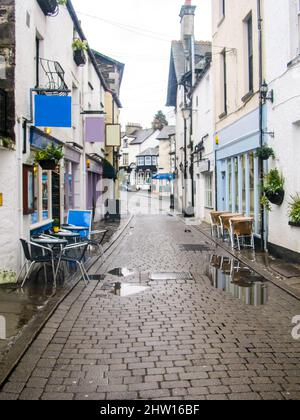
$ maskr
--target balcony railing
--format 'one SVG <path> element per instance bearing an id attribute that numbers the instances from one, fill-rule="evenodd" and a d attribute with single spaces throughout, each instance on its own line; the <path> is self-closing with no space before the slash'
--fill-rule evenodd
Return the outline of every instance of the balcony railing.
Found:
<path id="1" fill-rule="evenodd" d="M 65 81 L 65 73 L 62 67 L 58 62 L 40 58 L 39 61 L 37 83 L 37 88 L 41 89 L 45 89 L 45 91 L 53 91 L 60 92 L 63 94 L 68 91 L 68 87 Z"/>
<path id="2" fill-rule="evenodd" d="M 7 135 L 7 95 L 5 91 L 1 89 L 0 90 L 0 135 L 4 135 L 3 136 Z"/>
<path id="3" fill-rule="evenodd" d="M 46 16 L 53 16 L 57 15 L 59 10 L 58 1 L 56 0 L 37 0 L 38 3 L 43 12 Z"/>

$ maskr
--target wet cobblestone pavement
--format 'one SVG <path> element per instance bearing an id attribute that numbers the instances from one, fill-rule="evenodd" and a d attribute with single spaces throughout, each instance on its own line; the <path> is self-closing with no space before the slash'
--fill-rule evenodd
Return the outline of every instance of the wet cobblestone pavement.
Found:
<path id="1" fill-rule="evenodd" d="M 300 302 L 275 286 L 258 278 L 228 258 L 226 252 L 200 234 L 191 232 L 176 218 L 165 215 L 135 217 L 123 240 L 103 266 L 100 273 L 106 275 L 102 283 L 93 282 L 86 288 L 81 284 L 76 287 L 54 314 L 0 392 L 0 399 L 177 399 L 252 399 L 300 399 L 300 342 L 292 338 L 292 318 L 300 313 Z M 193 277 L 176 280 L 149 280 L 149 275 L 160 272 L 191 273 Z"/>

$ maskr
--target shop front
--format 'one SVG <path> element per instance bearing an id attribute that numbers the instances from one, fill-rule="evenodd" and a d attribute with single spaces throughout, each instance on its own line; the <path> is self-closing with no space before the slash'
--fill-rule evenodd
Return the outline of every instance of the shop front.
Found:
<path id="1" fill-rule="evenodd" d="M 30 217 L 30 231 L 32 235 L 49 229 L 52 225 L 60 205 L 59 183 L 60 175 L 60 164 L 53 170 L 47 170 L 36 164 L 34 162 L 36 152 L 46 149 L 49 145 L 53 144 L 58 147 L 62 145 L 60 141 L 46 134 L 34 127 L 30 129 L 30 140 L 31 152 L 29 160 L 29 164 L 24 165 L 23 172 L 23 176 L 24 214 Z"/>
<path id="2" fill-rule="evenodd" d="M 75 209 L 79 209 L 81 207 L 80 202 L 80 196 L 81 198 L 80 190 L 81 186 L 80 177 L 80 172 L 81 152 L 70 146 L 65 146 L 64 165 L 64 204 L 63 209 L 64 219 L 66 220 L 69 210 Z"/>
<path id="3" fill-rule="evenodd" d="M 87 156 L 87 209 L 93 211 L 93 214 L 95 214 L 97 204 L 101 195 L 102 189 L 102 182 L 103 166 L 101 160 L 94 159 L 90 156 Z"/>
<path id="4" fill-rule="evenodd" d="M 256 157 L 256 151 L 260 144 L 259 115 L 259 111 L 256 110 L 217 133 L 216 157 L 217 175 L 217 206 L 218 210 L 244 214 L 255 218 L 255 232 L 258 236 L 261 232 L 260 191 L 260 162 L 258 157 Z"/>

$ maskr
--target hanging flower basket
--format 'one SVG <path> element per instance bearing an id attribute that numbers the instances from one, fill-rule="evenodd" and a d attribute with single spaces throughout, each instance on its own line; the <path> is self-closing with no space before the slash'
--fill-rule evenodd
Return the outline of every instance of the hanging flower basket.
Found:
<path id="1" fill-rule="evenodd" d="M 74 60 L 78 67 L 79 66 L 84 66 L 86 63 L 86 58 L 84 50 L 77 50 L 75 51 L 74 52 Z"/>
<path id="2" fill-rule="evenodd" d="M 52 16 L 58 13 L 58 1 L 56 0 L 37 0 L 38 3 L 43 12 L 46 16 Z"/>
<path id="3" fill-rule="evenodd" d="M 45 170 L 50 170 L 54 171 L 56 168 L 58 164 L 58 161 L 54 159 L 46 159 L 44 160 L 40 160 L 38 163 L 44 171 Z"/>
<path id="4" fill-rule="evenodd" d="M 50 170 L 54 171 L 59 163 L 59 162 L 64 156 L 61 146 L 57 147 L 53 144 L 51 144 L 44 150 L 43 150 L 36 152 L 35 158 L 35 162 L 40 165 L 42 169 L 46 170 Z"/>
<path id="5" fill-rule="evenodd" d="M 256 157 L 257 157 L 263 160 L 267 160 L 271 158 L 272 156 L 273 160 L 275 158 L 275 154 L 273 149 L 272 148 L 265 145 L 258 149 L 257 149 L 256 153 Z"/>
<path id="6" fill-rule="evenodd" d="M 291 227 L 300 227 L 300 222 L 296 222 L 290 221 L 289 224 Z"/>
<path id="7" fill-rule="evenodd" d="M 279 190 L 276 192 L 270 192 L 266 191 L 265 194 L 268 199 L 272 204 L 277 205 L 279 206 L 283 204 L 284 199 L 285 195 L 285 191 L 283 190 Z"/>

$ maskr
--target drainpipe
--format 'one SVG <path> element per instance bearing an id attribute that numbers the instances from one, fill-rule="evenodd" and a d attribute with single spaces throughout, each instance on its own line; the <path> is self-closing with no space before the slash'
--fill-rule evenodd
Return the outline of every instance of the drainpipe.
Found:
<path id="1" fill-rule="evenodd" d="M 261 0 L 257 0 L 258 27 L 258 35 L 259 57 L 259 86 L 260 90 L 259 111 L 259 120 L 260 142 L 260 147 L 262 147 L 264 143 L 264 138 L 263 115 L 263 104 L 264 106 L 263 96 L 261 92 L 261 87 L 263 83 L 263 36 L 262 23 Z M 266 250 L 265 235 L 265 209 L 263 205 L 261 205 L 261 250 L 264 251 Z M 264 185 L 264 163 L 263 159 L 260 159 L 260 174 L 261 192 L 263 191 Z"/>

